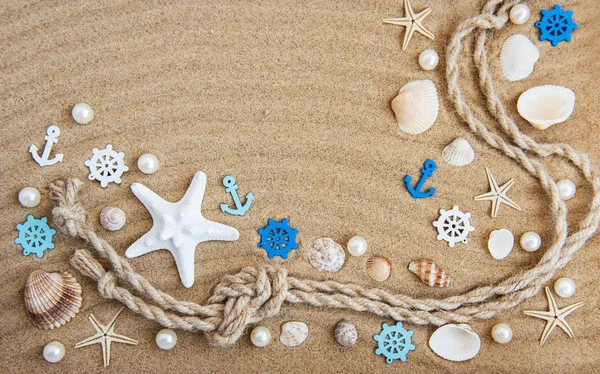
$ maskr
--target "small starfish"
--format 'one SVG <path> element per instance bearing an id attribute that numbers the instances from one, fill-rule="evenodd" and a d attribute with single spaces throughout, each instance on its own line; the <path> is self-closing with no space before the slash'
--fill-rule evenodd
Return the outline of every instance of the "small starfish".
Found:
<path id="1" fill-rule="evenodd" d="M 488 200 L 492 201 L 492 217 L 497 217 L 499 210 L 501 204 L 503 203 L 515 209 L 520 211 L 522 209 L 513 201 L 507 197 L 507 191 L 512 187 L 514 183 L 514 179 L 511 179 L 503 185 L 499 186 L 490 170 L 486 166 L 486 171 L 491 191 L 475 197 L 474 200 L 477 201 L 484 201 Z"/>
<path id="2" fill-rule="evenodd" d="M 400 18 L 390 18 L 382 20 L 384 23 L 398 25 L 406 27 L 402 49 L 404 51 L 407 47 L 415 31 L 419 32 L 426 37 L 433 40 L 435 36 L 422 25 L 422 23 L 427 16 L 432 12 L 431 8 L 427 8 L 417 14 L 414 13 L 409 0 L 404 0 L 405 16 Z"/>
<path id="3" fill-rule="evenodd" d="M 110 350 L 112 342 L 125 344 L 138 345 L 137 341 L 128 337 L 114 333 L 115 321 L 124 308 L 122 308 L 113 318 L 109 324 L 105 326 L 98 321 L 93 314 L 89 314 L 89 319 L 97 333 L 94 335 L 76 344 L 73 348 L 79 348 L 95 344 L 101 344 L 102 348 L 104 368 L 110 365 Z"/>
<path id="4" fill-rule="evenodd" d="M 584 305 L 585 303 L 581 302 L 559 309 L 553 296 L 550 291 L 549 287 L 545 287 L 545 291 L 547 296 L 550 311 L 523 311 L 526 315 L 542 319 L 547 321 L 540 341 L 540 345 L 544 344 L 553 330 L 557 325 L 570 336 L 569 337 L 574 338 L 574 332 L 567 322 L 565 318 L 570 314 Z"/>

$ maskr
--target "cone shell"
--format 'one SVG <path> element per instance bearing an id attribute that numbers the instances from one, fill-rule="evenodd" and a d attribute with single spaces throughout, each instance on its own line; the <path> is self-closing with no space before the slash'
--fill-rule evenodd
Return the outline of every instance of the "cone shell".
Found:
<path id="1" fill-rule="evenodd" d="M 534 70 L 535 65 L 540 56 L 539 50 L 530 40 L 527 36 L 520 34 L 513 34 L 504 43 L 500 55 L 500 63 L 503 75 L 509 81 L 517 81 L 528 77 Z"/>
<path id="2" fill-rule="evenodd" d="M 420 278 L 423 283 L 431 287 L 447 287 L 455 285 L 455 283 L 444 270 L 435 264 L 432 260 L 426 259 L 419 259 L 421 260 L 414 261 L 410 263 L 408 269 Z"/>
<path id="3" fill-rule="evenodd" d="M 396 117 L 400 130 L 406 133 L 415 135 L 423 132 L 430 128 L 435 122 L 437 118 L 439 110 L 439 101 L 436 86 L 431 80 L 416 80 L 408 83 L 401 88 L 398 95 L 393 100 L 391 105 Z"/>
<path id="4" fill-rule="evenodd" d="M 305 341 L 308 336 L 308 327 L 304 322 L 290 321 L 292 322 L 287 322 L 282 325 L 281 328 L 280 342 L 284 345 L 288 347 L 293 347 L 301 345 Z"/>
<path id="5" fill-rule="evenodd" d="M 70 320 L 79 312 L 82 302 L 82 292 L 81 287 L 74 277 L 67 272 L 59 273 L 48 273 L 41 271 L 34 271 L 28 278 L 25 286 L 24 299 L 25 308 L 33 324 L 40 329 L 49 330 L 60 327 Z"/>
<path id="6" fill-rule="evenodd" d="M 122 228 L 126 221 L 126 216 L 124 211 L 118 208 L 114 207 L 105 207 L 100 214 L 100 222 L 103 227 L 107 230 L 112 231 L 116 231 Z"/>
<path id="7" fill-rule="evenodd" d="M 314 241 L 312 246 L 309 250 L 308 258 L 312 266 L 318 270 L 330 272 L 336 272 L 343 266 L 345 259 L 345 252 L 342 247 L 329 238 L 319 238 Z"/>
<path id="8" fill-rule="evenodd" d="M 449 144 L 443 149 L 442 154 L 442 158 L 447 162 L 452 165 L 457 166 L 464 166 L 469 164 L 473 161 L 475 157 L 475 153 L 472 147 L 466 139 L 462 138 L 456 138 L 453 142 Z"/>
<path id="9" fill-rule="evenodd" d="M 357 331 L 355 325 L 348 321 L 342 320 L 337 324 L 335 331 L 335 338 L 338 344 L 348 348 L 354 346 L 358 340 L 358 336 Z"/>
<path id="10" fill-rule="evenodd" d="M 551 85 L 532 87 L 521 94 L 517 103 L 517 107 L 519 114 L 537 129 L 544 130 L 555 124 L 561 123 L 567 120 L 573 112 L 575 103 L 575 93 L 566 87 Z"/>
<path id="11" fill-rule="evenodd" d="M 390 277 L 391 271 L 391 263 L 389 259 L 382 257 L 371 257 L 367 262 L 367 272 L 370 277 L 374 280 L 380 282 L 384 281 Z"/>

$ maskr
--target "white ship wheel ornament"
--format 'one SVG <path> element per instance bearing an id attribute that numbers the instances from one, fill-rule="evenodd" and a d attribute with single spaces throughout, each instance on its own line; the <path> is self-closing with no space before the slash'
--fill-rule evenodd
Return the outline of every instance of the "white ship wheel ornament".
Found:
<path id="1" fill-rule="evenodd" d="M 91 180 L 98 180 L 103 188 L 108 186 L 109 182 L 113 182 L 119 184 L 121 183 L 121 177 L 124 172 L 129 170 L 124 161 L 125 153 L 114 151 L 111 144 L 108 144 L 105 149 L 99 150 L 95 147 L 92 151 L 93 154 L 91 158 L 83 163 L 89 168 L 90 172 L 88 178 Z"/>
<path id="2" fill-rule="evenodd" d="M 438 232 L 437 239 L 447 241 L 452 249 L 457 242 L 467 243 L 467 237 L 469 233 L 475 230 L 475 227 L 470 224 L 470 213 L 464 213 L 460 211 L 458 206 L 455 205 L 452 210 L 448 211 L 440 208 L 440 218 L 432 224 L 437 228 Z"/>

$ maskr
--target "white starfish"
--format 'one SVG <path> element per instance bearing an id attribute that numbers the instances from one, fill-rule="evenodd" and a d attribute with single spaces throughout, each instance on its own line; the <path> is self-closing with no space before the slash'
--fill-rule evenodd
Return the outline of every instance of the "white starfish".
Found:
<path id="1" fill-rule="evenodd" d="M 513 201 L 507 197 L 507 191 L 512 187 L 514 183 L 514 179 L 511 179 L 503 185 L 499 186 L 490 170 L 486 166 L 486 172 L 491 191 L 475 197 L 474 200 L 477 201 L 484 201 L 488 200 L 492 201 L 492 217 L 497 217 L 501 203 L 503 203 L 511 207 L 520 211 L 521 210 L 520 206 Z"/>
<path id="2" fill-rule="evenodd" d="M 565 319 L 569 314 L 583 306 L 584 302 L 581 302 L 559 309 L 553 296 L 550 291 L 549 287 L 545 287 L 545 291 L 547 296 L 549 307 L 549 311 L 523 311 L 526 315 L 546 320 L 547 322 L 540 340 L 540 345 L 544 344 L 556 326 L 558 326 L 567 333 L 569 337 L 574 338 L 574 333 L 572 329 Z"/>
<path id="3" fill-rule="evenodd" d="M 207 241 L 217 240 L 224 241 L 233 241 L 239 239 L 239 233 L 235 228 L 205 219 L 201 213 L 201 205 L 205 190 L 206 182 L 206 174 L 199 170 L 195 175 L 186 193 L 181 200 L 175 203 L 168 202 L 140 183 L 131 184 L 131 189 L 153 217 L 153 227 L 126 250 L 125 256 L 129 258 L 137 257 L 156 250 L 165 249 L 170 251 L 176 263 L 181 281 L 186 289 L 194 284 L 194 265 L 195 249 L 197 244 Z"/>
<path id="4" fill-rule="evenodd" d="M 402 49 L 404 51 L 407 47 L 415 31 L 416 31 L 433 40 L 435 36 L 422 25 L 423 20 L 432 12 L 431 8 L 427 8 L 417 14 L 414 13 L 409 0 L 404 0 L 405 16 L 400 18 L 391 18 L 382 20 L 384 23 L 398 25 L 406 27 Z"/>

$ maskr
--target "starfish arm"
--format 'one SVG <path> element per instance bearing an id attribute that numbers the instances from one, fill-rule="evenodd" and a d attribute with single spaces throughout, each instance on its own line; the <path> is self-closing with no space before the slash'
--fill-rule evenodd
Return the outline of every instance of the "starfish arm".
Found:
<path id="1" fill-rule="evenodd" d="M 203 171 L 198 171 L 194 176 L 191 183 L 182 199 L 181 198 L 180 202 L 199 208 L 201 207 L 202 202 L 205 191 L 206 183 L 206 175 Z"/>
<path id="2" fill-rule="evenodd" d="M 416 32 L 417 31 L 424 36 L 432 40 L 436 39 L 435 38 L 434 34 L 428 30 L 422 25 L 422 21 L 415 21 L 416 28 Z"/>
<path id="3" fill-rule="evenodd" d="M 514 178 L 511 178 L 511 179 L 501 186 L 499 188 L 498 192 L 501 193 L 506 193 L 514 184 Z"/>
<path id="4" fill-rule="evenodd" d="M 239 237 L 239 231 L 233 227 L 229 226 L 202 218 L 200 222 L 190 226 L 190 233 L 195 237 L 198 242 L 213 241 L 213 240 L 222 241 L 236 241 Z"/>
<path id="5" fill-rule="evenodd" d="M 413 22 L 409 19 L 405 17 L 401 18 L 393 18 L 385 19 L 384 18 L 383 23 L 397 25 L 401 26 L 405 26 L 405 27 L 412 23 Z"/>
<path id="6" fill-rule="evenodd" d="M 114 333 L 110 333 L 109 337 L 112 342 L 123 343 L 121 344 L 137 345 L 138 343 L 139 342 L 135 340 L 126 336 Z"/>
<path id="7" fill-rule="evenodd" d="M 93 314 L 90 314 L 88 318 L 91 323 L 96 331 L 97 331 L 97 333 L 103 334 L 107 331 L 107 327 L 100 323 Z"/>
<path id="8" fill-rule="evenodd" d="M 104 367 L 105 367 L 109 366 L 110 362 L 110 356 L 111 340 L 107 338 L 102 342 L 103 358 Z"/>
<path id="9" fill-rule="evenodd" d="M 493 200 L 492 203 L 492 211 L 491 216 L 493 217 L 497 217 L 499 212 L 499 209 L 501 204 L 501 200 L 497 198 L 498 199 Z"/>
<path id="10" fill-rule="evenodd" d="M 554 320 L 550 320 L 547 322 L 543 332 L 542 335 L 540 342 L 540 346 L 544 345 L 547 340 L 557 324 L 557 319 L 552 319 Z"/>
<path id="11" fill-rule="evenodd" d="M 564 318 L 566 316 L 559 316 L 561 317 L 557 317 L 556 322 L 557 320 L 557 325 L 564 331 L 565 331 L 570 338 L 574 338 L 574 332 L 571 327 L 566 321 Z"/>
<path id="12" fill-rule="evenodd" d="M 403 52 L 407 47 L 412 37 L 415 30 L 414 24 L 412 22 L 411 24 L 406 26 L 406 29 L 403 42 L 402 48 Z"/>
<path id="13" fill-rule="evenodd" d="M 521 207 L 518 205 L 512 200 L 505 195 L 500 195 L 499 198 L 500 198 L 502 203 L 504 203 L 509 206 L 517 210 L 521 211 Z"/>
<path id="14" fill-rule="evenodd" d="M 195 243 L 187 242 L 172 250 L 170 250 L 175 261 L 178 272 L 180 276 L 180 279 L 185 288 L 190 288 L 194 283 L 195 255 Z"/>
<path id="15" fill-rule="evenodd" d="M 158 195 L 147 187 L 140 183 L 133 183 L 130 188 L 134 194 L 146 208 L 152 217 L 154 221 L 160 217 L 160 213 L 166 210 L 166 207 L 171 204 L 173 204 L 165 200 Z"/>
<path id="16" fill-rule="evenodd" d="M 168 247 L 164 241 L 160 239 L 160 233 L 157 228 L 153 227 L 153 228 L 128 247 L 128 248 L 125 252 L 125 257 L 130 258 L 134 258 L 156 250 L 163 249 L 168 249 Z"/>
<path id="17" fill-rule="evenodd" d="M 105 332 L 109 331 L 112 332 L 112 331 L 114 328 L 114 327 L 116 320 L 120 314 L 124 309 L 124 307 L 122 307 L 116 314 L 109 323 L 105 329 Z"/>
<path id="18" fill-rule="evenodd" d="M 498 193 L 499 188 L 494 176 L 493 175 L 490 169 L 486 167 L 486 172 L 488 179 L 489 184 L 492 192 Z"/>
<path id="19" fill-rule="evenodd" d="M 416 18 L 415 17 L 412 7 L 409 0 L 404 0 L 404 7 L 406 16 L 411 18 L 412 19 Z"/>
<path id="20" fill-rule="evenodd" d="M 542 311 L 524 311 L 524 315 L 525 314 L 529 316 L 539 318 L 547 321 L 551 321 L 555 319 L 555 317 L 554 313 Z"/>
<path id="21" fill-rule="evenodd" d="M 547 298 L 549 306 L 549 313 L 555 314 L 553 315 L 557 317 L 559 309 L 549 287 L 545 286 L 545 291 Z"/>
<path id="22" fill-rule="evenodd" d="M 75 344 L 74 348 L 79 348 L 95 344 L 101 343 L 102 339 L 104 338 L 103 334 L 98 333 L 100 334 L 95 334 L 95 335 L 86 339 Z"/>
<path id="23" fill-rule="evenodd" d="M 482 201 L 493 200 L 497 198 L 497 194 L 493 192 L 488 192 L 474 197 L 474 200 L 477 201 Z"/>
<path id="24" fill-rule="evenodd" d="M 557 314 L 560 316 L 565 317 L 581 307 L 585 305 L 584 304 L 583 302 L 579 302 L 579 303 L 574 304 L 559 310 Z"/>

